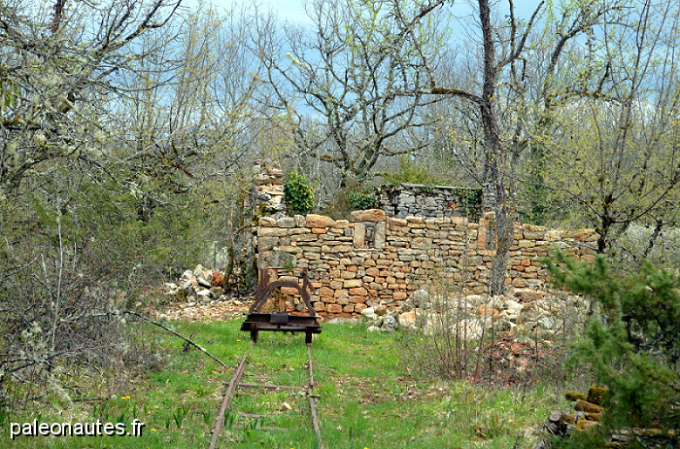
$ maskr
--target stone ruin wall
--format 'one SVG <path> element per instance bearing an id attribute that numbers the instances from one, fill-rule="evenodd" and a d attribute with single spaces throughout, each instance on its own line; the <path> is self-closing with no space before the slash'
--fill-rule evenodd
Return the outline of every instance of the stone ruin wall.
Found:
<path id="1" fill-rule="evenodd" d="M 299 280 L 305 267 L 315 290 L 312 295 L 313 306 L 320 315 L 355 316 L 367 307 L 377 305 L 382 301 L 390 307 L 400 306 L 415 289 L 446 285 L 465 294 L 481 294 L 488 291 L 488 282 L 495 250 L 493 213 L 485 213 L 479 221 L 471 221 L 464 217 L 448 217 L 430 218 L 411 216 L 400 218 L 388 217 L 383 210 L 354 211 L 348 219 L 335 221 L 328 217 L 315 215 L 274 218 L 260 217 L 253 241 L 256 249 L 258 269 L 269 269 L 271 281 L 282 279 Z M 543 296 L 547 275 L 537 258 L 548 256 L 551 249 L 558 248 L 579 259 L 592 258 L 593 251 L 588 244 L 597 241 L 597 234 L 591 230 L 557 231 L 538 226 L 517 224 L 515 228 L 506 281 L 509 295 L 521 301 L 532 301 Z M 283 289 L 288 312 L 305 311 L 294 290 Z"/>
<path id="2" fill-rule="evenodd" d="M 285 214 L 286 210 L 286 206 L 284 200 L 284 194 L 283 171 L 278 163 L 270 160 L 257 160 L 253 167 L 254 174 L 256 173 L 254 186 L 251 189 L 250 194 L 245 198 L 244 205 L 245 208 L 252 208 L 254 217 L 273 215 L 280 213 Z"/>
<path id="3" fill-rule="evenodd" d="M 399 218 L 405 218 L 409 216 L 418 216 L 428 218 L 457 217 L 467 217 L 471 220 L 476 220 L 480 218 L 482 202 L 482 189 L 459 188 L 442 186 L 430 186 L 404 183 L 400 185 L 381 185 L 376 188 L 376 195 L 379 209 L 385 210 L 387 216 Z"/>

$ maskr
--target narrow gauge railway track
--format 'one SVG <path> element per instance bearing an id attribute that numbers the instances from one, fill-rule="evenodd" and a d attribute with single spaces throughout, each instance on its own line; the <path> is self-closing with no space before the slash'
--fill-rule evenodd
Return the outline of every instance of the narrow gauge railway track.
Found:
<path id="1" fill-rule="evenodd" d="M 209 449 L 217 449 L 225 426 L 225 417 L 227 412 L 231 410 L 233 398 L 238 395 L 239 389 L 246 390 L 263 390 L 267 391 L 276 390 L 302 390 L 306 395 L 309 401 L 309 407 L 312 427 L 317 441 L 321 449 L 327 449 L 322 439 L 320 423 L 318 416 L 316 400 L 319 396 L 314 394 L 314 377 L 311 344 L 307 342 L 307 363 L 309 379 L 306 385 L 301 386 L 281 385 L 277 385 L 257 383 L 248 383 L 242 382 L 251 351 L 256 342 L 253 342 L 245 352 L 229 383 L 226 393 L 222 402 L 215 426 L 213 430 L 212 437 Z M 243 416 L 260 419 L 266 415 L 240 414 Z M 287 430 L 278 428 L 260 428 L 263 430 Z"/>

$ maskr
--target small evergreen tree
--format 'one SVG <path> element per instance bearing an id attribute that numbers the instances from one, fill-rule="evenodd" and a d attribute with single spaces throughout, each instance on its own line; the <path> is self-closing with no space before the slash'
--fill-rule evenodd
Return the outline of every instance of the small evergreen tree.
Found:
<path id="1" fill-rule="evenodd" d="M 634 446 L 680 448 L 680 323 L 680 277 L 646 264 L 640 272 L 625 276 L 614 276 L 601 255 L 592 264 L 578 263 L 558 253 L 553 261 L 545 261 L 557 286 L 566 288 L 577 294 L 584 294 L 592 300 L 594 313 L 577 348 L 578 362 L 592 366 L 597 382 L 608 389 L 605 406 L 607 411 L 603 417 L 603 437 L 613 430 L 626 428 L 653 429 L 634 433 Z M 590 433 L 568 444 L 600 446 Z"/>

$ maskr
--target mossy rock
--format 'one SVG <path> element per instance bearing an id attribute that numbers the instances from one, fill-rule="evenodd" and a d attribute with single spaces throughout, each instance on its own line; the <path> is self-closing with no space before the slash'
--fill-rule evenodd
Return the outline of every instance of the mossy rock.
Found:
<path id="1" fill-rule="evenodd" d="M 187 290 L 183 289 L 178 289 L 172 298 L 173 302 L 183 302 L 188 298 L 189 294 Z"/>
<path id="2" fill-rule="evenodd" d="M 595 413 L 601 413 L 604 411 L 603 407 L 597 405 L 584 400 L 578 400 L 574 407 L 576 411 Z"/>
<path id="3" fill-rule="evenodd" d="M 602 387 L 592 386 L 589 390 L 586 400 L 593 404 L 601 405 L 604 395 L 607 391 L 607 389 Z"/>
<path id="4" fill-rule="evenodd" d="M 584 416 L 585 420 L 590 421 L 599 422 L 601 419 L 601 413 L 584 412 Z"/>
<path id="5" fill-rule="evenodd" d="M 583 419 L 578 421 L 575 427 L 576 429 L 581 430 L 587 430 L 595 426 L 597 426 L 598 422 L 583 420 Z"/>
<path id="6" fill-rule="evenodd" d="M 587 396 L 584 394 L 579 392 L 573 391 L 569 391 L 565 393 L 565 398 L 570 401 L 574 402 L 580 400 L 587 400 Z"/>
<path id="7" fill-rule="evenodd" d="M 576 417 L 574 414 L 570 414 L 566 415 L 566 414 L 562 416 L 559 422 L 562 424 L 571 424 L 573 425 L 576 419 Z"/>

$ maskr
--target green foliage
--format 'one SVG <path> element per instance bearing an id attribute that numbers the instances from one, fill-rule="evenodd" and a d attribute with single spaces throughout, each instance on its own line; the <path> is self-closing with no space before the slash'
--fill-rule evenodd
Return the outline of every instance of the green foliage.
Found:
<path id="1" fill-rule="evenodd" d="M 325 202 L 323 207 L 319 212 L 334 219 L 346 219 L 352 211 L 371 209 L 377 207 L 377 199 L 374 193 L 372 186 L 367 186 L 358 182 L 356 179 L 348 179 L 345 187 L 341 189 L 334 195 L 330 201 Z"/>
<path id="2" fill-rule="evenodd" d="M 469 189 L 457 188 L 453 190 L 456 195 L 458 195 L 462 203 L 466 205 L 474 205 L 481 204 L 483 195 L 481 190 L 477 189 Z"/>
<path id="3" fill-rule="evenodd" d="M 399 157 L 399 171 L 391 173 L 386 173 L 382 175 L 384 181 L 394 185 L 400 185 L 405 183 L 414 184 L 421 184 L 433 186 L 436 185 L 446 184 L 445 180 L 436 176 L 422 163 L 412 159 L 410 156 L 403 155 Z"/>
<path id="4" fill-rule="evenodd" d="M 350 191 L 346 193 L 348 199 L 352 206 L 353 210 L 362 210 L 373 209 L 377 207 L 377 199 L 372 189 L 365 189 L 360 191 Z"/>
<path id="5" fill-rule="evenodd" d="M 601 255 L 593 264 L 578 263 L 558 253 L 554 261 L 546 260 L 548 268 L 555 278 L 556 285 L 591 298 L 597 314 L 590 320 L 583 339 L 578 348 L 579 363 L 592 365 L 597 382 L 609 389 L 606 423 L 610 428 L 636 427 L 657 429 L 679 431 L 680 427 L 677 412 L 680 402 L 680 278 L 646 263 L 638 273 L 616 277 Z M 663 445 L 663 437 L 648 441 L 644 435 L 637 438 L 646 445 Z"/>
<path id="6" fill-rule="evenodd" d="M 284 198 L 289 214 L 292 215 L 298 214 L 305 215 L 313 209 L 314 205 L 314 194 L 313 189 L 307 178 L 304 174 L 300 174 L 294 170 L 287 174 L 284 183 Z"/>

